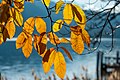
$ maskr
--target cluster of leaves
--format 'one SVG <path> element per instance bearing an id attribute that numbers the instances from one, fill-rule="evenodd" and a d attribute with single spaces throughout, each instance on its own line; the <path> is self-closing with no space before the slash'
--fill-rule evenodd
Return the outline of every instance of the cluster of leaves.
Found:
<path id="1" fill-rule="evenodd" d="M 61 51 L 59 50 L 63 50 L 66 53 L 70 60 L 73 60 L 71 55 L 69 51 L 65 48 L 61 46 L 58 45 L 62 43 L 71 44 L 72 48 L 76 53 L 81 54 L 83 54 L 82 53 L 84 49 L 84 41 L 90 48 L 90 38 L 88 33 L 85 29 L 86 17 L 82 9 L 78 6 L 74 4 L 70 3 L 65 3 L 64 1 L 60 0 L 56 3 L 55 8 L 55 13 L 58 14 L 61 9 L 62 6 L 64 6 L 63 13 L 63 19 L 58 19 L 51 27 L 52 30 L 48 32 L 45 30 L 47 29 L 46 22 L 42 19 L 43 18 L 38 16 L 36 17 L 31 17 L 26 20 L 23 25 L 23 18 L 21 14 L 21 13 L 24 9 L 24 0 L 7 0 L 2 0 L 2 3 L 0 5 L 1 9 L 0 14 L 0 43 L 2 44 L 3 40 L 5 42 L 7 38 L 12 39 L 15 33 L 15 25 L 20 26 L 24 26 L 21 28 L 23 28 L 22 32 L 19 35 L 16 41 L 16 49 L 22 48 L 22 51 L 25 57 L 28 58 L 32 52 L 33 46 L 33 44 L 35 49 L 42 58 L 42 62 L 43 68 L 45 73 L 48 73 L 52 65 L 54 64 L 54 69 L 56 73 L 59 77 L 63 79 L 65 75 L 66 71 L 66 63 L 63 55 Z M 58 36 L 57 37 L 56 32 L 59 32 L 60 29 L 66 26 L 62 26 L 66 23 L 68 25 L 70 25 L 73 20 L 77 23 L 76 24 L 75 26 L 70 26 L 71 33 L 70 40 L 63 38 L 60 40 Z M 47 11 L 50 3 L 50 0 L 42 0 L 43 3 L 46 7 L 46 9 Z M 55 45 L 55 47 L 50 47 L 52 48 L 47 49 L 47 44 L 48 40 L 49 40 L 51 44 Z M 35 29 L 35 27 L 39 34 L 35 34 L 33 33 Z M 25 0 L 26 1 L 34 2 L 34 0 Z M 49 15 L 48 18 L 50 17 Z"/>

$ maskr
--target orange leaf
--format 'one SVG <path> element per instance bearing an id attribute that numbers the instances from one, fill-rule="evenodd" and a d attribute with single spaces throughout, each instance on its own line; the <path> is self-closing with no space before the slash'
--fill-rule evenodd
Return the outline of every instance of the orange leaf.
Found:
<path id="1" fill-rule="evenodd" d="M 45 73 L 48 73 L 52 65 L 53 65 L 56 54 L 56 52 L 57 51 L 53 50 L 50 55 L 48 61 L 49 62 L 46 62 L 42 61 L 43 67 Z"/>
<path id="2" fill-rule="evenodd" d="M 54 62 L 54 69 L 56 73 L 59 77 L 63 79 L 66 73 L 66 63 L 64 57 L 61 52 L 56 52 L 56 54 Z"/>
<path id="3" fill-rule="evenodd" d="M 82 30 L 80 26 L 71 26 L 70 29 L 75 35 L 80 35 L 82 32 Z"/>
<path id="4" fill-rule="evenodd" d="M 15 33 L 15 26 L 13 21 L 8 21 L 6 25 L 6 28 L 8 32 L 10 40 L 12 37 L 13 39 L 13 37 Z"/>
<path id="5" fill-rule="evenodd" d="M 32 34 L 34 30 L 34 23 L 35 25 L 34 17 L 29 17 L 31 18 L 28 18 L 24 24 L 23 30 L 30 34 Z"/>
<path id="6" fill-rule="evenodd" d="M 32 52 L 32 36 L 30 34 L 26 41 L 23 47 L 22 46 L 22 51 L 25 57 L 28 58 Z"/>
<path id="7" fill-rule="evenodd" d="M 88 45 L 86 46 L 90 47 L 90 37 L 87 31 L 86 30 L 82 30 L 82 34 L 81 34 L 83 41 Z"/>
<path id="8" fill-rule="evenodd" d="M 40 34 L 44 32 L 46 32 L 46 25 L 45 21 L 41 18 L 40 17 L 36 17 L 35 22 L 36 29 Z"/>
<path id="9" fill-rule="evenodd" d="M 44 32 L 43 36 L 42 33 L 40 36 L 36 35 L 34 35 L 34 47 L 41 56 L 46 50 L 47 38 L 46 34 Z M 43 42 L 43 40 L 44 40 L 44 41 Z"/>
<path id="10" fill-rule="evenodd" d="M 72 57 L 70 53 L 66 48 L 62 47 L 59 47 L 64 50 L 64 51 L 67 55 L 69 59 L 73 61 Z"/>
<path id="11" fill-rule="evenodd" d="M 58 44 L 60 44 L 60 41 L 58 37 L 55 33 L 51 32 L 49 32 L 48 35 L 48 37 L 51 43 L 55 45 Z"/>
<path id="12" fill-rule="evenodd" d="M 56 50 L 54 48 L 50 48 L 49 51 L 48 49 L 43 58 L 43 62 L 48 62 L 50 55 L 52 52 L 52 51 Z"/>
<path id="13" fill-rule="evenodd" d="M 26 42 L 27 38 L 26 34 L 23 32 L 21 32 L 16 41 L 16 49 L 18 49 L 24 46 L 25 42 Z"/>
<path id="14" fill-rule="evenodd" d="M 82 53 L 84 49 L 84 45 L 81 35 L 75 35 L 72 31 L 71 34 L 71 38 L 70 39 L 72 48 L 76 53 L 81 54 L 82 54 Z"/>

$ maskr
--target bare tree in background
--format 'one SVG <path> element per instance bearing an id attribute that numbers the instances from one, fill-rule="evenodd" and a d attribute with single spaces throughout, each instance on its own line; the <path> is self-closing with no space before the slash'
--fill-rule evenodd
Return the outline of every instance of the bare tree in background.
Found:
<path id="1" fill-rule="evenodd" d="M 114 40 L 115 36 L 113 35 L 117 32 L 115 31 L 120 28 L 120 20 L 119 22 L 120 16 L 120 9 L 119 11 L 120 5 L 120 0 L 102 0 L 100 1 L 106 4 L 103 7 L 102 3 L 100 8 L 99 6 L 99 9 L 95 11 L 94 11 L 90 9 L 88 9 L 90 10 L 86 12 L 87 18 L 87 29 L 89 32 L 90 33 L 92 32 L 91 36 L 92 38 L 92 45 L 93 49 L 89 52 L 97 50 L 101 44 L 102 40 L 102 38 L 111 38 L 111 44 L 109 44 L 109 52 L 111 52 L 113 50 L 114 46 Z M 91 5 L 89 6 L 99 3 L 97 2 L 101 0 L 97 0 L 95 2 L 91 3 L 92 0 L 89 0 L 89 3 L 87 4 Z M 107 45 L 104 46 L 108 47 L 108 43 Z M 109 5 L 112 3 L 114 5 Z"/>

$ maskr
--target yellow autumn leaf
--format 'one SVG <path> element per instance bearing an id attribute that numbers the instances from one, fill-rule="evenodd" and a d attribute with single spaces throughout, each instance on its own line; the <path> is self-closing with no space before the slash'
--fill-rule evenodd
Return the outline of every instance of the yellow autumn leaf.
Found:
<path id="1" fill-rule="evenodd" d="M 14 4 L 15 10 L 16 8 L 19 12 L 23 12 L 24 8 L 24 0 L 14 0 Z"/>
<path id="2" fill-rule="evenodd" d="M 13 21 L 8 21 L 6 25 L 6 28 L 8 32 L 10 40 L 12 37 L 13 39 L 13 37 L 15 34 L 16 29 Z"/>
<path id="3" fill-rule="evenodd" d="M 27 39 L 27 35 L 23 32 L 21 32 L 16 41 L 16 49 L 18 49 L 24 46 L 25 43 Z"/>
<path id="4" fill-rule="evenodd" d="M 36 29 L 40 34 L 44 32 L 46 32 L 46 25 L 45 21 L 41 18 L 40 17 L 36 17 L 35 22 Z"/>
<path id="5" fill-rule="evenodd" d="M 42 0 L 42 3 L 46 5 L 48 8 L 50 4 L 50 2 L 51 0 Z"/>
<path id="6" fill-rule="evenodd" d="M 86 30 L 82 30 L 82 34 L 81 34 L 83 41 L 88 45 L 86 46 L 90 47 L 90 37 L 87 31 Z"/>
<path id="7" fill-rule="evenodd" d="M 60 44 L 60 41 L 58 37 L 55 33 L 51 32 L 49 32 L 48 35 L 48 37 L 51 43 L 55 45 L 58 44 Z"/>
<path id="8" fill-rule="evenodd" d="M 72 6 L 71 4 L 74 15 L 74 19 L 79 26 L 83 29 L 85 28 L 86 22 L 86 17 L 84 12 L 78 5 L 72 4 Z"/>
<path id="9" fill-rule="evenodd" d="M 71 31 L 71 35 L 70 39 L 72 48 L 76 53 L 81 54 L 82 54 L 82 53 L 84 49 L 84 45 L 81 35 L 76 35 L 72 32 Z"/>
<path id="10" fill-rule="evenodd" d="M 22 26 L 23 22 L 23 18 L 21 13 L 16 9 L 14 8 L 10 8 L 9 11 L 10 11 L 10 15 L 14 20 L 15 24 L 18 26 Z"/>
<path id="11" fill-rule="evenodd" d="M 53 65 L 56 54 L 56 51 L 54 50 L 54 48 L 51 48 L 49 49 L 49 53 L 48 53 L 48 50 L 45 56 L 46 56 L 45 58 L 47 57 L 48 58 L 48 61 L 44 61 L 44 59 L 43 58 L 42 65 L 43 65 L 43 69 L 45 73 L 48 73 L 49 72 L 52 65 Z M 49 55 L 48 54 L 49 54 Z M 47 56 L 48 55 L 48 56 Z M 49 57 L 48 57 L 49 56 Z"/>
<path id="12" fill-rule="evenodd" d="M 31 17 L 27 19 L 24 24 L 23 30 L 28 33 L 31 34 L 32 34 L 34 30 L 35 20 L 34 22 L 34 17 Z"/>
<path id="13" fill-rule="evenodd" d="M 71 26 L 70 29 L 75 35 L 80 35 L 82 32 L 82 30 L 80 26 Z"/>
<path id="14" fill-rule="evenodd" d="M 63 37 L 64 38 L 61 38 L 60 42 L 63 43 L 69 43 L 71 42 L 67 39 Z"/>
<path id="15" fill-rule="evenodd" d="M 73 13 L 72 9 L 71 4 L 66 4 L 63 11 L 63 18 L 65 22 L 69 25 L 72 21 L 73 17 Z"/>
<path id="16" fill-rule="evenodd" d="M 58 32 L 62 27 L 63 22 L 64 24 L 63 20 L 60 19 L 58 20 L 54 23 L 53 27 L 52 27 L 54 32 Z"/>
<path id="17" fill-rule="evenodd" d="M 22 46 L 22 51 L 25 57 L 28 58 L 32 52 L 32 36 L 30 34 L 26 41 L 23 47 Z"/>
<path id="18" fill-rule="evenodd" d="M 56 14 L 58 14 L 61 8 L 64 3 L 62 0 L 60 0 L 56 3 L 55 8 Z"/>
<path id="19" fill-rule="evenodd" d="M 34 47 L 39 54 L 40 55 L 44 54 L 46 50 L 47 46 L 46 48 L 47 42 L 47 37 L 45 33 L 43 35 L 41 34 L 40 36 L 36 35 L 34 35 Z"/>
<path id="20" fill-rule="evenodd" d="M 54 68 L 55 72 L 60 78 L 64 79 L 64 77 L 66 73 L 66 64 L 63 54 L 60 52 L 56 52 L 56 54 L 54 62 Z"/>

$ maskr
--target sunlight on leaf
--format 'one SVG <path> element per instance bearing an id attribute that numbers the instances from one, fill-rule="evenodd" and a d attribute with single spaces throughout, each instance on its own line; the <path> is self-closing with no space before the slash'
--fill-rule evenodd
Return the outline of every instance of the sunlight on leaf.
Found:
<path id="1" fill-rule="evenodd" d="M 58 20 L 54 23 L 53 27 L 52 27 L 54 32 L 57 32 L 62 28 L 63 20 L 60 19 Z"/>
<path id="2" fill-rule="evenodd" d="M 13 39 L 13 37 L 15 34 L 16 29 L 13 21 L 8 21 L 6 25 L 6 28 L 8 32 L 10 40 L 12 37 Z"/>
<path id="3" fill-rule="evenodd" d="M 23 32 L 21 32 L 16 41 L 16 49 L 18 49 L 24 46 L 25 42 L 26 42 L 27 38 L 26 34 Z"/>
<path id="4" fill-rule="evenodd" d="M 72 21 L 73 18 L 73 14 L 71 4 L 66 4 L 63 11 L 63 18 L 65 22 L 69 25 Z"/>
<path id="5" fill-rule="evenodd" d="M 22 26 L 23 22 L 23 18 L 21 13 L 16 9 L 12 8 L 10 8 L 10 15 L 14 20 L 15 24 L 18 26 Z"/>
<path id="6" fill-rule="evenodd" d="M 28 58 L 32 52 L 32 36 L 30 34 L 24 45 L 22 48 L 22 51 L 25 57 Z"/>
<path id="7" fill-rule="evenodd" d="M 46 25 L 45 21 L 41 18 L 40 17 L 36 17 L 35 22 L 36 29 L 40 34 L 44 32 L 46 32 Z"/>
<path id="8" fill-rule="evenodd" d="M 54 62 L 54 68 L 55 72 L 60 78 L 64 79 L 64 77 L 66 73 L 66 64 L 63 54 L 60 52 L 56 52 L 56 54 Z"/>
<path id="9" fill-rule="evenodd" d="M 32 34 L 34 30 L 34 28 L 35 22 L 34 17 L 31 17 L 27 19 L 24 24 L 23 30 L 30 34 Z"/>
<path id="10" fill-rule="evenodd" d="M 84 49 L 84 45 L 81 35 L 76 35 L 72 32 L 71 31 L 71 35 L 70 39 L 72 48 L 76 53 L 81 54 L 82 54 L 82 53 Z"/>

